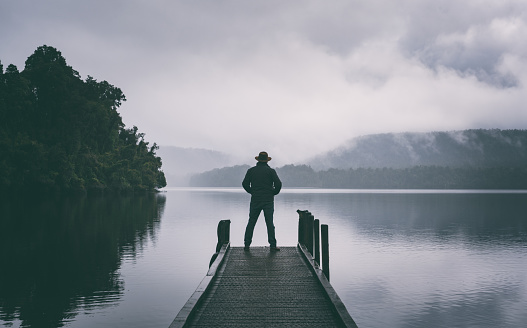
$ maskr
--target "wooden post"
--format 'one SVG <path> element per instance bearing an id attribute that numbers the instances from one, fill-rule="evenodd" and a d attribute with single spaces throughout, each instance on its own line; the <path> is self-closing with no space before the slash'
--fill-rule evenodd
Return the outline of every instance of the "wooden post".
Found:
<path id="1" fill-rule="evenodd" d="M 314 222 L 314 258 L 318 265 L 319 264 L 320 266 L 320 223 L 318 219 L 315 219 Z"/>
<path id="2" fill-rule="evenodd" d="M 330 277 L 329 270 L 329 240 L 328 229 L 328 225 L 322 223 L 321 228 L 321 232 L 322 254 L 322 270 L 326 277 L 329 282 Z"/>
<path id="3" fill-rule="evenodd" d="M 306 210 L 296 210 L 299 215 L 298 237 L 298 243 L 302 245 L 306 245 L 306 240 L 307 240 L 306 236 L 307 230 L 306 221 L 310 212 Z"/>
<path id="4" fill-rule="evenodd" d="M 312 217 L 311 212 L 306 211 L 296 210 L 299 216 L 298 220 L 298 243 L 305 246 L 309 249 L 309 245 L 314 245 L 313 244 L 313 221 L 310 222 L 310 217 Z M 310 253 L 313 255 L 313 251 L 311 249 Z M 311 239 L 311 244 L 309 243 Z"/>
<path id="5" fill-rule="evenodd" d="M 229 220 L 224 220 L 225 224 L 224 222 L 225 227 L 224 232 L 224 237 L 223 244 L 230 242 L 230 227 L 231 221 Z"/>
<path id="6" fill-rule="evenodd" d="M 314 230 L 314 216 L 311 214 L 309 214 L 306 225 L 307 225 L 307 228 L 306 239 L 305 245 L 309 252 L 313 257 L 314 254 L 313 248 L 314 244 L 313 242 Z"/>
<path id="7" fill-rule="evenodd" d="M 310 219 L 311 213 L 309 212 L 305 215 L 304 220 L 304 237 L 303 235 L 304 241 L 304 245 L 309 251 L 310 239 L 311 241 L 310 236 L 312 239 L 312 235 L 311 232 L 312 226 L 310 223 Z"/>
<path id="8" fill-rule="evenodd" d="M 220 220 L 218 224 L 217 231 L 217 236 L 218 240 L 216 248 L 216 252 L 213 254 L 211 259 L 209 263 L 209 269 L 217 257 L 219 253 L 219 252 L 224 244 L 229 242 L 230 240 L 230 225 L 231 221 L 229 220 Z"/>
<path id="9" fill-rule="evenodd" d="M 298 244 L 303 244 L 303 240 L 304 226 L 303 214 L 299 211 L 296 211 L 299 213 L 298 230 Z"/>
<path id="10" fill-rule="evenodd" d="M 218 241 L 216 249 L 216 252 L 220 252 L 219 251 L 223 245 L 224 244 L 230 241 L 230 225 L 231 221 L 229 220 L 221 220 L 218 225 L 217 232 Z"/>

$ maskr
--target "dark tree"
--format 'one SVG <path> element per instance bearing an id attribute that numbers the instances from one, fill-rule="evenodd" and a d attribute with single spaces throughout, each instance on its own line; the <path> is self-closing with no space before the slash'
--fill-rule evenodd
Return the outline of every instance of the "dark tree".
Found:
<path id="1" fill-rule="evenodd" d="M 152 190 L 165 186 L 166 182 L 161 167 L 161 159 L 156 156 L 157 145 L 148 148 L 148 142 L 144 142 L 144 134 L 137 132 L 137 128 L 126 129 L 117 110 L 126 99 L 122 91 L 106 81 L 99 82 L 90 76 L 83 81 L 78 72 L 73 69 L 57 49 L 45 45 L 40 47 L 26 60 L 25 69 L 20 73 L 14 64 L 8 66 L 5 73 L 0 63 L 0 189 L 88 190 Z"/>

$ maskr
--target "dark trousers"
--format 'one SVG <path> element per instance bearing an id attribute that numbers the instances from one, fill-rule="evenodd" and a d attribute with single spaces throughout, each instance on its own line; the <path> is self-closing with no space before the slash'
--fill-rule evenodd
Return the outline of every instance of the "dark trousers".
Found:
<path id="1" fill-rule="evenodd" d="M 261 212 L 263 209 L 266 225 L 267 227 L 268 241 L 271 247 L 276 247 L 275 228 L 273 223 L 274 205 L 274 201 L 258 202 L 252 202 L 251 200 L 249 214 L 249 220 L 245 232 L 244 240 L 245 246 L 249 246 L 251 244 L 254 230 L 256 223 Z"/>

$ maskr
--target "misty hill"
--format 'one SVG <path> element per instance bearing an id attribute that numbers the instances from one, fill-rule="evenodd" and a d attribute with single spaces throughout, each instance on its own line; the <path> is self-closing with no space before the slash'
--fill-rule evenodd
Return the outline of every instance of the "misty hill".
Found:
<path id="1" fill-rule="evenodd" d="M 217 168 L 229 166 L 234 164 L 233 158 L 229 155 L 221 152 L 205 149 L 187 148 L 171 146 L 161 146 L 156 153 L 162 158 L 163 168 L 166 178 L 168 186 L 187 186 L 190 174 L 199 173 Z"/>
<path id="2" fill-rule="evenodd" d="M 325 170 L 331 168 L 407 168 L 415 166 L 474 167 L 519 167 L 527 165 L 527 130 L 501 130 L 497 129 L 487 130 L 480 129 L 474 130 L 443 132 L 413 133 L 393 133 L 369 135 L 352 139 L 342 146 L 334 150 L 319 155 L 305 162 L 317 170 Z"/>
<path id="3" fill-rule="evenodd" d="M 330 169 L 322 171 L 316 171 L 306 165 L 288 165 L 276 168 L 277 173 L 282 181 L 284 188 L 300 187 L 323 188 L 376 189 L 527 189 L 527 167 L 505 168 L 481 168 L 463 167 L 417 166 L 410 168 L 384 168 Z M 245 165 L 217 169 L 194 175 L 190 178 L 189 185 L 196 187 L 241 187 L 241 182 L 249 166 Z"/>
<path id="4" fill-rule="evenodd" d="M 230 167 L 216 168 L 212 170 L 197 174 L 192 175 L 189 179 L 188 184 L 193 187 L 241 187 L 241 183 L 244 177 L 246 172 L 250 167 L 249 165 L 238 165 Z"/>
<path id="5" fill-rule="evenodd" d="M 310 165 L 289 165 L 275 168 L 285 187 L 351 188 L 432 189 L 527 189 L 527 130 L 466 130 L 464 131 L 418 133 L 380 134 L 361 137 L 352 140 L 340 148 L 318 156 L 307 162 Z M 240 187 L 244 175 L 249 166 L 233 166 L 213 170 L 193 175 L 189 181 L 190 186 L 229 187 Z"/>

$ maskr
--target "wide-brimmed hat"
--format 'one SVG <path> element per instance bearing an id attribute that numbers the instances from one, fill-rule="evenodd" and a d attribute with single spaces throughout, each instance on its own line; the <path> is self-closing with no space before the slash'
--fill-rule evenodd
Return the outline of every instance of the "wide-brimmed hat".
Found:
<path id="1" fill-rule="evenodd" d="M 255 159 L 259 162 L 267 162 L 271 160 L 272 158 L 268 156 L 268 153 L 264 151 L 261 151 L 258 156 L 255 157 Z"/>

